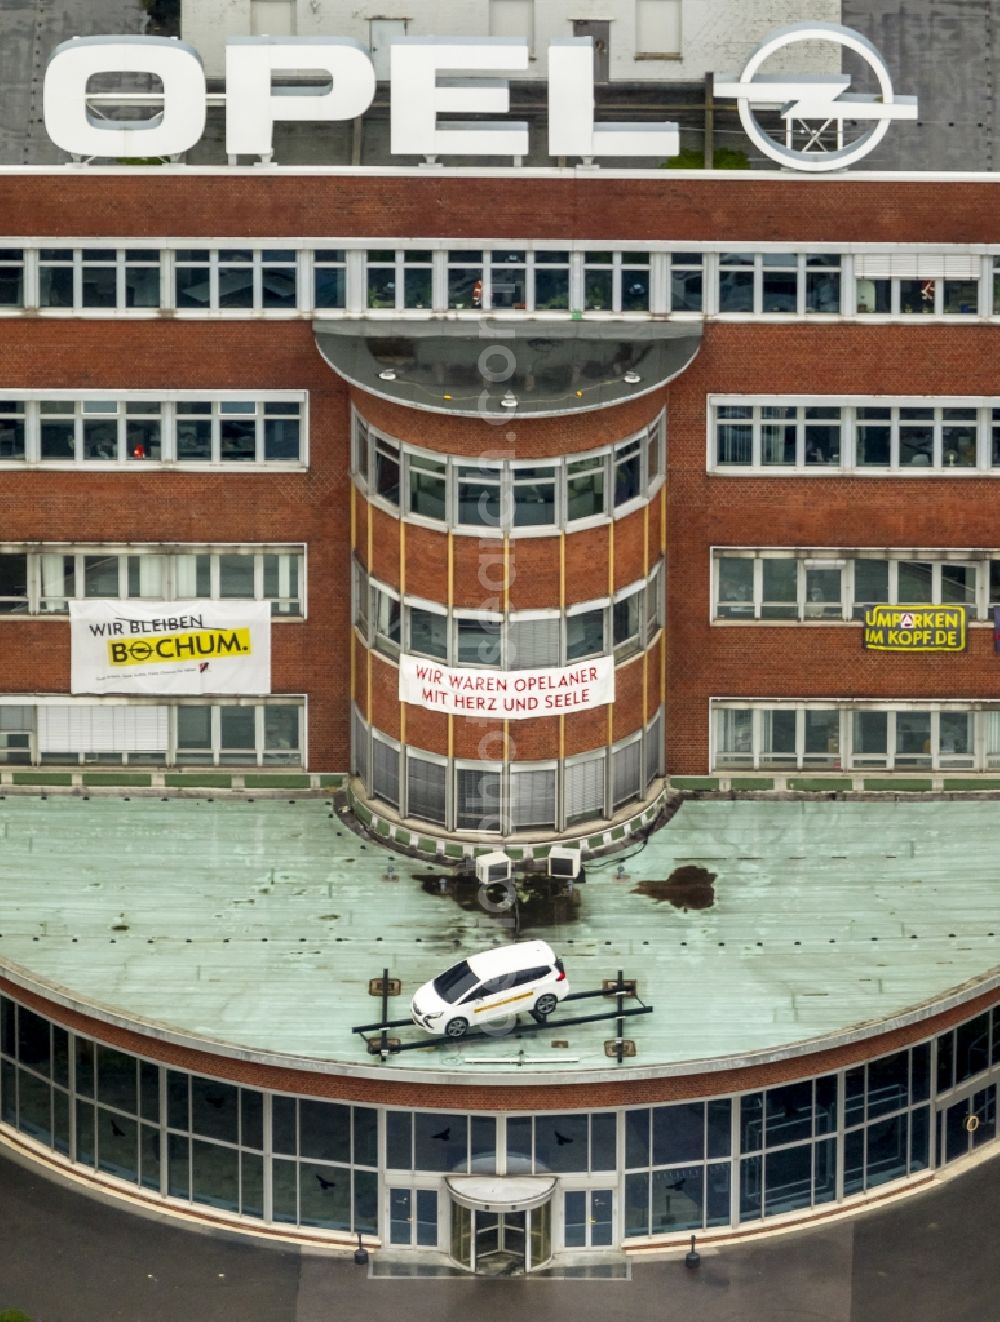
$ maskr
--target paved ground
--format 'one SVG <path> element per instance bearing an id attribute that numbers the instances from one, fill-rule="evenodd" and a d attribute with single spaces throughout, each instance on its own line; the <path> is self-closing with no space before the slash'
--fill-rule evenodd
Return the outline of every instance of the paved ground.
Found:
<path id="1" fill-rule="evenodd" d="M 945 1184 L 885 1209 L 823 1228 L 706 1254 L 694 1273 L 675 1260 L 636 1265 L 631 1281 L 585 1281 L 449 1279 L 373 1280 L 352 1262 L 256 1245 L 235 1237 L 199 1233 L 130 1213 L 86 1196 L 0 1153 L 0 1308 L 20 1307 L 36 1322 L 326 1322 L 336 1318 L 365 1322 L 505 1322 L 513 1316 L 572 1318 L 576 1322 L 877 1322 L 994 1322 L 1000 1321 L 993 1212 L 1000 1197 L 1000 1161 L 995 1157 Z"/>

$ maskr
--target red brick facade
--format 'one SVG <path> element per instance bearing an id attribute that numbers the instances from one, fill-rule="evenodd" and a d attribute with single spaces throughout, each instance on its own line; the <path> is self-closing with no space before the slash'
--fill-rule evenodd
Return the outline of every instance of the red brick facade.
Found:
<path id="1" fill-rule="evenodd" d="M 667 390 L 606 411 L 518 423 L 512 447 L 518 457 L 548 456 L 595 447 L 642 427 L 668 399 L 668 622 L 666 766 L 670 773 L 707 771 L 709 697 L 995 697 L 999 675 L 988 629 L 974 629 L 964 656 L 866 655 L 856 627 L 711 627 L 709 558 L 711 546 L 996 546 L 992 479 L 924 478 L 919 486 L 889 477 L 733 478 L 706 473 L 706 396 L 714 392 L 949 395 L 999 393 L 992 354 L 1000 329 L 984 325 L 781 324 L 708 322 L 696 360 Z M 274 629 L 274 692 L 309 693 L 311 767 L 341 770 L 349 759 L 350 618 L 349 391 L 318 355 L 309 318 L 208 321 L 157 313 L 134 319 L 20 316 L 5 320 L 0 345 L 0 384 L 12 387 L 302 389 L 310 398 L 310 465 L 307 473 L 4 472 L 0 486 L 4 538 L 13 541 L 306 541 L 309 559 L 309 617 Z M 650 178 L 623 183 L 607 178 L 440 178 L 418 172 L 384 177 L 272 176 L 264 172 L 171 176 L 65 172 L 4 177 L 5 231 L 21 237 L 186 235 L 523 238 L 957 243 L 996 241 L 995 184 L 854 180 Z M 433 600 L 447 600 L 446 537 L 413 527 L 400 554 L 399 521 L 356 500 L 355 540 L 374 575 Z M 8 620 L 0 643 L 7 693 L 67 691 L 70 641 L 65 622 Z M 451 453 L 475 453 L 497 430 L 462 419 L 406 409 L 354 392 L 366 415 L 390 434 Z M 510 607 L 524 609 L 560 604 L 558 538 L 511 542 Z M 613 588 L 635 581 L 660 552 L 660 502 L 614 524 Z M 610 532 L 600 528 L 566 536 L 564 605 L 588 598 L 607 580 Z M 657 648 L 621 671 L 613 738 L 639 728 L 644 663 L 648 690 L 658 698 L 660 665 Z M 479 605 L 477 538 L 454 537 L 455 604 Z M 566 718 L 566 754 L 608 741 L 603 712 Z M 371 697 L 377 725 L 398 731 L 390 668 L 374 660 Z M 557 721 L 524 722 L 518 732 L 519 758 L 554 756 Z M 448 739 L 441 718 L 412 711 L 407 738 L 440 751 Z M 454 744 L 457 757 L 478 746 L 483 731 L 468 720 Z M 367 661 L 357 651 L 355 694 L 367 696 Z"/>

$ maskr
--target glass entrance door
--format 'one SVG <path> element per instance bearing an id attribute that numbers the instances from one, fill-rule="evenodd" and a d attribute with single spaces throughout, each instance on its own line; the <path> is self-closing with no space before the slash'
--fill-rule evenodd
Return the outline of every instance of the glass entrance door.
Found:
<path id="1" fill-rule="evenodd" d="M 551 1200 L 529 1211 L 497 1212 L 468 1208 L 453 1200 L 451 1208 L 451 1256 L 461 1265 L 479 1274 L 490 1275 L 517 1275 L 548 1262 L 551 1256 Z"/>
<path id="2" fill-rule="evenodd" d="M 477 1268 L 487 1259 L 497 1254 L 501 1247 L 501 1214 L 477 1210 L 473 1212 L 474 1220 L 475 1259 Z"/>
<path id="3" fill-rule="evenodd" d="M 565 1248 L 586 1248 L 611 1246 L 614 1239 L 614 1191 L 610 1188 L 583 1190 L 567 1190 L 564 1194 L 564 1231 L 563 1240 Z"/>
<path id="4" fill-rule="evenodd" d="M 474 1270 L 479 1274 L 502 1275 L 518 1275 L 526 1270 L 526 1212 L 496 1213 L 476 1209 L 473 1213 L 474 1229 Z"/>
<path id="5" fill-rule="evenodd" d="M 939 1108 L 939 1164 L 944 1165 L 966 1155 L 984 1143 L 996 1138 L 997 1126 L 997 1084 L 992 1084 Z"/>

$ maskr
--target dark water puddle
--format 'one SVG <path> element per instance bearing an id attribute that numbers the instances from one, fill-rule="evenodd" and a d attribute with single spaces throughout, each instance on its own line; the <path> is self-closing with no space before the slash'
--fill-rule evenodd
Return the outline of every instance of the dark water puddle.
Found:
<path id="1" fill-rule="evenodd" d="M 420 876 L 421 889 L 427 895 L 452 901 L 465 911 L 492 914 L 501 916 L 513 914 L 516 895 L 519 929 L 551 927 L 576 922 L 580 915 L 581 893 L 578 884 L 570 884 L 565 879 L 542 877 L 516 878 L 516 893 L 501 884 L 485 888 L 482 897 L 477 879 L 471 874 L 434 874 Z"/>
<path id="2" fill-rule="evenodd" d="M 647 895 L 657 903 L 666 902 L 681 910 L 703 910 L 713 907 L 715 901 L 714 884 L 717 874 L 697 865 L 684 865 L 677 868 L 665 879 L 645 881 L 632 888 L 632 893 Z"/>

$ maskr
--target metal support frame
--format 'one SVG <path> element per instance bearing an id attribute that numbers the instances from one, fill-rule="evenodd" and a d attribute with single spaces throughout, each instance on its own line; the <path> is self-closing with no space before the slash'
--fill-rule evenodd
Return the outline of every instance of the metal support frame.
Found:
<path id="1" fill-rule="evenodd" d="M 570 993 L 561 1003 L 614 995 L 616 1008 L 599 1013 L 544 1020 L 518 1025 L 509 1035 L 515 1038 L 548 1030 L 558 1030 L 580 1024 L 614 1019 L 616 1023 L 616 1057 L 619 1064 L 624 1060 L 624 1018 L 652 1013 L 654 1006 L 643 1003 L 621 971 L 617 970 L 617 979 L 609 987 Z M 388 999 L 389 971 L 386 967 L 382 973 L 381 1021 L 352 1027 L 352 1033 L 364 1037 L 369 1054 L 377 1054 L 383 1061 L 393 1054 L 403 1051 L 425 1049 L 444 1044 L 454 1045 L 486 1040 L 497 1041 L 496 1035 L 481 1030 L 468 1032 L 458 1039 L 447 1035 L 427 1036 L 415 1042 L 401 1042 L 389 1038 L 387 1030 L 414 1025 L 411 1018 L 388 1019 Z M 634 999 L 640 1003 L 636 1006 L 625 1006 L 626 999 Z"/>

